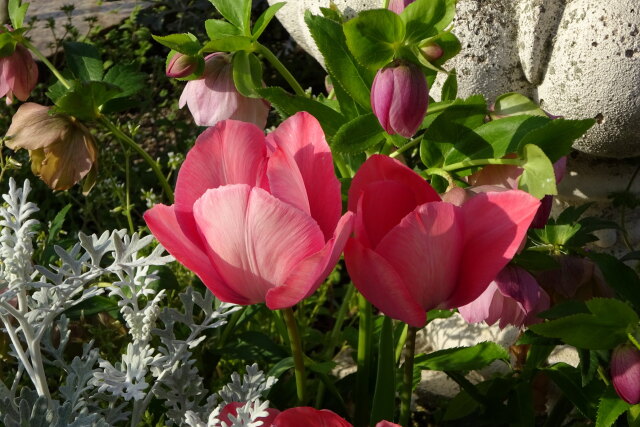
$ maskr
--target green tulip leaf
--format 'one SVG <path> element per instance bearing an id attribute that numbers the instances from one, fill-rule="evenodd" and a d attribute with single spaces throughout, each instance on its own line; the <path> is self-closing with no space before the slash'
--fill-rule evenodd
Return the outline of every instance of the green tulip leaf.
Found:
<path id="1" fill-rule="evenodd" d="M 467 371 L 480 369 L 497 360 L 509 361 L 509 354 L 504 348 L 497 344 L 492 342 L 483 342 L 471 347 L 460 347 L 436 351 L 428 354 L 422 354 L 415 357 L 414 365 L 417 369 L 424 370 L 451 371 Z"/>

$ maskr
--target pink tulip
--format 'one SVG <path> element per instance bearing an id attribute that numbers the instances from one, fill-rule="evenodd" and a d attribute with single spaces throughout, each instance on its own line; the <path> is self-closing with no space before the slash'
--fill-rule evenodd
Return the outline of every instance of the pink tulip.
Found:
<path id="1" fill-rule="evenodd" d="M 38 68 L 29 51 L 21 45 L 17 45 L 15 51 L 9 56 L 0 58 L 0 97 L 6 96 L 6 100 L 7 104 L 12 104 L 14 96 L 21 101 L 26 101 L 37 83 L 38 77 Z"/>
<path id="2" fill-rule="evenodd" d="M 232 425 L 234 423 L 230 420 L 229 416 L 237 417 L 238 408 L 242 408 L 245 404 L 245 402 L 231 402 L 224 407 L 218 417 L 219 422 L 223 422 L 228 425 Z M 267 408 L 266 411 L 269 415 L 266 417 L 262 417 L 255 420 L 256 421 L 262 421 L 262 427 L 271 426 L 273 422 L 280 412 L 277 409 Z"/>
<path id="3" fill-rule="evenodd" d="M 426 114 L 428 103 L 428 89 L 425 76 L 419 67 L 411 63 L 404 63 L 397 65 L 393 65 L 379 70 L 374 79 L 371 91 L 371 103 L 373 111 L 381 125 L 388 134 L 392 135 L 397 133 L 407 138 L 412 137 L 419 128 Z"/>
<path id="4" fill-rule="evenodd" d="M 352 427 L 352 425 L 343 418 L 329 410 L 318 410 L 311 407 L 298 407 L 285 410 L 278 415 L 271 426 L 276 427 Z"/>
<path id="5" fill-rule="evenodd" d="M 611 359 L 611 376 L 614 387 L 617 393 L 623 400 L 632 405 L 640 403 L 640 351 L 634 347 L 627 344 L 614 349 Z"/>
<path id="6" fill-rule="evenodd" d="M 197 58 L 179 53 L 175 53 L 171 58 L 168 63 L 166 69 L 166 76 L 173 78 L 183 78 L 188 76 L 196 71 L 198 64 L 198 60 Z"/>
<path id="7" fill-rule="evenodd" d="M 256 124 L 260 129 L 265 127 L 270 105 L 261 99 L 245 97 L 238 92 L 233 81 L 232 66 L 229 55 L 225 53 L 214 53 L 205 57 L 205 68 L 203 76 L 199 79 L 190 81 L 187 83 L 179 101 L 180 109 L 187 105 L 197 125 L 204 126 L 213 126 L 220 121 L 227 119 L 232 119 Z"/>
<path id="8" fill-rule="evenodd" d="M 416 0 L 391 0 L 388 5 L 388 9 L 398 14 L 400 14 L 407 6 L 415 1 Z"/>
<path id="9" fill-rule="evenodd" d="M 175 258 L 199 276 L 207 287 L 222 301 L 245 305 L 265 302 L 270 309 L 288 308 L 313 293 L 335 266 L 352 228 L 352 213 L 341 216 L 341 186 L 335 175 L 331 152 L 318 121 L 307 113 L 296 113 L 266 137 L 256 125 L 230 120 L 222 122 L 201 134 L 188 154 L 178 174 L 174 206 L 157 205 L 145 213 L 145 219 L 152 233 Z"/>
<path id="10" fill-rule="evenodd" d="M 522 268 L 513 266 L 507 266 L 500 272 L 496 278 L 478 298 L 472 302 L 458 308 L 460 314 L 468 323 L 476 323 L 484 321 L 490 326 L 499 321 L 500 330 L 509 325 L 513 325 L 517 327 L 527 326 L 540 321 L 536 314 L 549 308 L 550 302 L 548 294 L 539 286 L 534 277 Z"/>
<path id="11" fill-rule="evenodd" d="M 385 421 L 384 420 L 379 422 L 376 425 L 376 427 L 402 427 L 398 424 L 392 423 L 393 422 Z"/>
<path id="12" fill-rule="evenodd" d="M 417 174 L 399 162 L 386 156 L 374 155 L 363 164 L 353 180 L 349 193 L 349 210 L 356 213 L 354 228 L 355 237 L 349 239 L 345 251 L 347 269 L 354 284 L 369 301 L 387 315 L 418 327 L 426 323 L 426 311 L 436 308 L 451 308 L 465 305 L 477 298 L 515 254 L 540 203 L 533 196 L 518 190 L 481 193 L 458 206 L 442 201 L 433 188 Z"/>

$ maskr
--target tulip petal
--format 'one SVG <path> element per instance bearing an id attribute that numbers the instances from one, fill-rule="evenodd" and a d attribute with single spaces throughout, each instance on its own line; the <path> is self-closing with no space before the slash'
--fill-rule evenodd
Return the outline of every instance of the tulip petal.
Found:
<path id="1" fill-rule="evenodd" d="M 510 190 L 505 192 L 482 193 L 472 198 L 462 206 L 462 213 L 464 236 L 464 249 L 458 287 L 447 304 L 448 307 L 458 307 L 474 300 L 485 290 L 488 285 L 507 264 L 515 254 L 524 238 L 527 230 L 541 202 L 527 193 L 517 190 Z"/>
<path id="2" fill-rule="evenodd" d="M 415 199 L 415 206 L 428 202 L 441 200 L 437 193 L 420 175 L 413 171 L 405 165 L 396 160 L 384 155 L 373 155 L 361 166 L 352 181 L 349 193 L 348 210 L 355 212 L 362 192 L 370 184 L 377 181 L 392 181 L 404 184 L 410 189 Z"/>
<path id="3" fill-rule="evenodd" d="M 326 239 L 330 239 L 340 218 L 342 207 L 340 183 L 336 176 L 331 151 L 325 139 L 324 133 L 316 118 L 305 112 L 300 112 L 287 119 L 274 131 L 266 137 L 269 145 L 285 151 L 295 163 L 291 164 L 284 161 L 285 156 L 276 152 L 269 162 L 268 174 L 271 192 L 274 196 L 291 203 L 308 212 L 316 220 L 323 231 Z M 305 196 L 306 202 L 301 199 L 301 194 Z"/>
<path id="4" fill-rule="evenodd" d="M 426 323 L 426 312 L 416 301 L 396 270 L 380 255 L 364 246 L 355 239 L 351 238 L 347 243 L 345 250 L 345 260 L 348 272 L 354 284 L 367 300 L 388 316 L 402 321 L 412 326 L 421 327 Z"/>
<path id="5" fill-rule="evenodd" d="M 353 427 L 349 422 L 332 411 L 324 409 L 320 410 L 310 407 L 294 407 L 281 412 L 275 419 L 271 425 L 273 427 L 298 427 L 302 426 L 309 427 Z"/>
<path id="6" fill-rule="evenodd" d="M 262 189 L 244 184 L 236 184 L 208 190 L 194 205 L 194 217 L 199 230 L 207 246 L 209 257 L 222 278 L 252 303 L 265 302 L 267 291 L 276 286 L 283 285 L 295 266 L 307 257 L 321 250 L 325 244 L 321 230 L 310 216 L 274 197 Z"/>
<path id="7" fill-rule="evenodd" d="M 327 242 L 322 250 L 306 258 L 296 265 L 291 274 L 287 279 L 284 285 L 273 288 L 267 292 L 266 301 L 268 307 L 273 310 L 291 307 L 301 300 L 309 296 L 319 287 L 336 265 L 348 239 L 352 231 L 354 214 L 349 212 L 342 217 L 338 223 L 333 237 Z"/>
<path id="8" fill-rule="evenodd" d="M 151 232 L 170 254 L 174 256 L 180 263 L 196 274 L 218 299 L 227 302 L 246 305 L 250 303 L 247 299 L 230 289 L 215 270 L 205 252 L 182 233 L 175 214 L 174 207 L 159 204 L 144 213 L 144 218 Z"/>
<path id="9" fill-rule="evenodd" d="M 388 233 L 376 248 L 376 252 L 401 276 L 413 299 L 426 311 L 435 308 L 448 299 L 455 289 L 459 273 L 457 267 L 461 261 L 463 238 L 463 231 L 460 226 L 461 208 L 445 202 L 433 202 L 424 204 L 408 215 Z"/>

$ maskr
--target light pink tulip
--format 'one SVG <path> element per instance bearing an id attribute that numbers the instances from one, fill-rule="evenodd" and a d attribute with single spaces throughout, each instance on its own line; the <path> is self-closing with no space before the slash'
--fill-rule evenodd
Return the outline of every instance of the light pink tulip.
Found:
<path id="1" fill-rule="evenodd" d="M 640 351 L 631 345 L 627 344 L 618 347 L 613 351 L 611 359 L 611 376 L 614 387 L 617 393 L 623 400 L 632 405 L 640 403 Z"/>
<path id="2" fill-rule="evenodd" d="M 458 206 L 442 201 L 434 189 L 416 173 L 399 162 L 386 156 L 374 155 L 363 164 L 353 180 L 349 193 L 349 210 L 356 213 L 354 228 L 355 237 L 350 238 L 345 249 L 345 259 L 351 279 L 360 292 L 374 305 L 388 316 L 418 327 L 426 323 L 426 311 L 436 308 L 454 308 L 467 304 L 477 298 L 515 254 L 540 203 L 537 199 L 519 190 L 481 193 Z"/>
<path id="3" fill-rule="evenodd" d="M 288 308 L 313 293 L 335 266 L 352 228 L 352 213 L 341 216 L 341 197 L 340 184 L 335 174 L 331 152 L 318 121 L 307 113 L 297 113 L 267 136 L 255 125 L 231 120 L 224 121 L 200 135 L 178 173 L 174 206 L 157 205 L 145 213 L 145 219 L 152 233 L 176 259 L 198 275 L 204 283 L 220 300 L 244 305 L 265 302 L 270 309 Z"/>
<path id="4" fill-rule="evenodd" d="M 326 409 L 318 410 L 311 407 L 294 407 L 286 410 L 280 413 L 273 422 L 272 427 L 354 427 L 348 421 L 331 411 Z"/>
<path id="5" fill-rule="evenodd" d="M 168 63 L 166 69 L 166 76 L 173 78 L 182 78 L 186 77 L 195 72 L 198 67 L 198 58 L 197 58 L 179 53 L 175 53 L 171 58 Z"/>
<path id="6" fill-rule="evenodd" d="M 488 325 L 492 325 L 499 321 L 499 327 L 502 329 L 508 325 L 519 327 L 526 326 L 540 321 L 537 314 L 549 308 L 550 302 L 548 294 L 539 286 L 534 277 L 522 268 L 514 266 L 507 266 L 500 272 L 496 278 L 478 298 L 472 302 L 458 308 L 460 314 L 468 323 L 476 323 L 485 321 Z"/>
<path id="7" fill-rule="evenodd" d="M 190 81 L 187 83 L 179 101 L 180 109 L 187 105 L 194 119 L 195 123 L 201 126 L 213 126 L 222 120 L 233 119 L 256 124 L 260 129 L 265 127 L 270 105 L 262 99 L 245 97 L 238 92 L 234 84 L 230 56 L 225 53 L 214 53 L 205 57 L 205 68 L 203 76 L 199 79 Z"/>
<path id="8" fill-rule="evenodd" d="M 373 111 L 381 125 L 388 134 L 392 135 L 396 133 L 408 138 L 414 135 L 419 128 L 426 114 L 428 103 L 428 89 L 426 79 L 422 71 L 417 65 L 410 63 L 402 63 L 386 67 L 378 71 L 374 79 L 371 91 L 371 103 Z"/>
<path id="9" fill-rule="evenodd" d="M 218 417 L 219 422 L 223 422 L 229 426 L 233 424 L 229 417 L 230 416 L 237 417 L 237 413 L 238 409 L 244 406 L 246 402 L 231 402 L 224 407 Z M 259 418 L 255 421 L 261 421 L 263 427 L 271 426 L 273 422 L 280 412 L 276 409 L 271 408 L 267 408 L 266 411 L 268 414 L 268 416 Z"/>
<path id="10" fill-rule="evenodd" d="M 415 1 L 416 0 L 391 0 L 388 5 L 388 9 L 398 14 L 400 14 L 407 6 Z"/>
<path id="11" fill-rule="evenodd" d="M 29 51 L 21 45 L 17 45 L 15 51 L 9 56 L 0 58 L 0 97 L 6 97 L 7 104 L 12 104 L 14 96 L 21 101 L 26 101 L 37 83 L 38 79 L 38 68 Z"/>

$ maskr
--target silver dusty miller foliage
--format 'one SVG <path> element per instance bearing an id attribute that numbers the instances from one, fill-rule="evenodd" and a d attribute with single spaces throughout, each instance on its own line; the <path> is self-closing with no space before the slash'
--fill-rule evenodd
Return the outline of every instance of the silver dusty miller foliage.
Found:
<path id="1" fill-rule="evenodd" d="M 79 234 L 79 241 L 70 250 L 55 246 L 59 262 L 48 266 L 33 265 L 35 227 L 39 223 L 33 216 L 39 208 L 27 199 L 30 189 L 29 180 L 20 188 L 11 178 L 9 193 L 2 196 L 5 203 L 0 207 L 0 332 L 9 336 L 10 355 L 18 361 L 17 368 L 9 383 L 0 382 L 0 426 L 87 426 L 138 425 L 152 400 L 157 399 L 164 403 L 167 424 L 197 427 L 258 427 L 263 423 L 257 419 L 267 415 L 268 402 L 261 399 L 276 381 L 258 369 L 257 365 L 249 366 L 243 378 L 234 372 L 231 382 L 217 394 L 211 394 L 203 387 L 203 380 L 195 366 L 192 352 L 205 338 L 205 332 L 226 323 L 226 317 L 240 307 L 218 302 L 209 291 L 203 294 L 189 287 L 180 296 L 182 309 L 163 307 L 164 289 L 157 292 L 150 286 L 158 279 L 153 269 L 172 261 L 161 246 L 151 247 L 153 236 L 128 235 L 124 230 L 106 232 L 99 236 Z M 103 360 L 92 342 L 85 343 L 82 354 L 69 361 L 65 360 L 64 351 L 71 334 L 65 311 L 85 300 L 104 293 L 116 299 L 130 338 L 126 351 L 119 360 Z M 231 425 L 217 420 L 222 408 L 230 402 L 245 402 L 229 420 Z M 46 373 L 52 375 L 59 387 L 51 391 Z M 189 331 L 188 336 L 176 333 L 176 328 Z"/>

